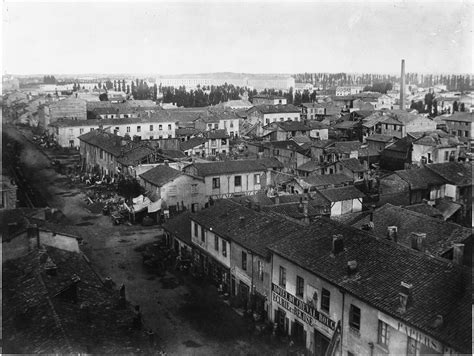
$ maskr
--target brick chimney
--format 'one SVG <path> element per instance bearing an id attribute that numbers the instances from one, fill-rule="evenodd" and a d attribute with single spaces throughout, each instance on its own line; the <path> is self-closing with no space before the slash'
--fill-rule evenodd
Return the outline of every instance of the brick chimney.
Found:
<path id="1" fill-rule="evenodd" d="M 424 249 L 424 241 L 426 238 L 426 233 L 420 233 L 412 232 L 411 235 L 411 247 L 416 250 L 421 251 L 425 250 Z"/>
<path id="2" fill-rule="evenodd" d="M 460 243 L 457 243 L 453 245 L 453 262 L 457 264 L 461 265 L 463 264 L 464 250 L 465 245 Z"/>
<path id="3" fill-rule="evenodd" d="M 390 240 L 397 242 L 398 240 L 398 227 L 396 226 L 388 226 L 387 229 L 387 239 Z"/>
<path id="4" fill-rule="evenodd" d="M 413 285 L 402 281 L 401 283 L 399 295 L 399 306 L 398 311 L 402 313 L 406 312 L 407 308 L 411 305 L 412 301 L 412 291 Z"/>
<path id="5" fill-rule="evenodd" d="M 344 250 L 344 246 L 343 235 L 339 234 L 335 235 L 333 235 L 332 244 L 332 252 L 335 256 L 336 255 Z"/>
<path id="6" fill-rule="evenodd" d="M 36 244 L 39 249 L 40 247 L 40 239 L 39 230 L 37 224 L 30 224 L 27 229 L 27 236 L 29 241 L 33 240 L 34 239 L 36 240 Z"/>
<path id="7" fill-rule="evenodd" d="M 400 89 L 400 110 L 405 110 L 405 61 L 406 60 L 402 59 L 401 64 L 401 70 Z"/>
<path id="8" fill-rule="evenodd" d="M 357 271 L 357 266 L 358 268 L 357 262 L 356 260 L 352 260 L 347 262 L 347 269 L 348 275 L 352 275 L 356 273 Z"/>

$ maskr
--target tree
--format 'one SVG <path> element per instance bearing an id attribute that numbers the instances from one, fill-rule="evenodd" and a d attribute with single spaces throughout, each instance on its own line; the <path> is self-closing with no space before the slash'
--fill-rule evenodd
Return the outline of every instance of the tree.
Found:
<path id="1" fill-rule="evenodd" d="M 153 100 L 155 101 L 157 100 L 158 90 L 157 84 L 155 83 L 153 87 Z"/>
<path id="2" fill-rule="evenodd" d="M 460 105 L 460 110 L 461 112 L 465 112 L 465 104 L 463 101 Z"/>
<path id="3" fill-rule="evenodd" d="M 108 97 L 107 93 L 103 93 L 99 95 L 99 100 L 102 101 L 108 101 Z"/>
<path id="4" fill-rule="evenodd" d="M 105 84 L 105 88 L 108 90 L 111 90 L 113 87 L 113 83 L 109 80 L 107 80 Z"/>
<path id="5" fill-rule="evenodd" d="M 453 106 L 453 113 L 457 111 L 458 111 L 458 102 L 456 101 L 454 101 Z"/>

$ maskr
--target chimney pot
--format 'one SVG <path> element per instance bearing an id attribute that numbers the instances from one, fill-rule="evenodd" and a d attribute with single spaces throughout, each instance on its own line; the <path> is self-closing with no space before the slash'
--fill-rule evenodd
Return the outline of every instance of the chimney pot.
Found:
<path id="1" fill-rule="evenodd" d="M 438 328 L 442 327 L 444 320 L 443 316 L 440 314 L 439 313 L 436 317 L 436 318 L 433 324 L 434 328 Z"/>
<path id="2" fill-rule="evenodd" d="M 412 300 L 412 291 L 413 285 L 402 281 L 401 283 L 399 295 L 399 307 L 398 311 L 402 313 L 406 312 L 407 308 L 409 307 Z"/>
<path id="3" fill-rule="evenodd" d="M 340 234 L 336 235 L 333 235 L 332 246 L 332 251 L 334 255 L 335 255 L 343 251 L 344 249 L 344 247 L 343 236 Z"/>
<path id="4" fill-rule="evenodd" d="M 357 262 L 356 260 L 352 260 L 347 262 L 347 270 L 349 275 L 353 274 L 357 272 Z"/>
<path id="5" fill-rule="evenodd" d="M 392 240 L 396 242 L 397 242 L 398 238 L 397 240 L 398 235 L 397 237 L 398 230 L 397 226 L 388 226 L 387 229 L 387 239 Z"/>
<path id="6" fill-rule="evenodd" d="M 465 245 L 460 243 L 458 243 L 453 245 L 453 262 L 457 264 L 461 265 L 463 264 L 464 250 Z"/>
<path id="7" fill-rule="evenodd" d="M 424 247 L 424 241 L 426 238 L 426 233 L 412 233 L 411 236 L 411 247 L 416 250 L 421 251 L 423 251 Z"/>

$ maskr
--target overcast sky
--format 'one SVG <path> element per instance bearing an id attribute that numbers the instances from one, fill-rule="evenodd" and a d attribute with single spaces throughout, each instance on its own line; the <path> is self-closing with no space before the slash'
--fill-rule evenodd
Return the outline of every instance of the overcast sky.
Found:
<path id="1" fill-rule="evenodd" d="M 231 3 L 188 3 L 172 4 L 151 2 L 135 4 L 130 2 L 112 3 L 3 3 L 2 72 L 16 74 L 49 73 L 53 74 L 110 73 L 141 73 L 170 74 L 230 71 L 235 72 L 258 73 L 343 72 L 398 73 L 401 59 L 405 57 L 407 72 L 472 73 L 472 6 L 468 2 L 422 3 L 410 4 L 403 2 L 386 1 L 367 4 L 359 2 L 335 3 L 312 2 L 300 3 L 249 2 Z"/>

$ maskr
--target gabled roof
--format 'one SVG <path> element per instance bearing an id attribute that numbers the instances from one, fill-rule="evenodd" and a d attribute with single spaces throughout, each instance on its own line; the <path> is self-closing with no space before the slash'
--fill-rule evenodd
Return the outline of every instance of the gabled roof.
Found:
<path id="1" fill-rule="evenodd" d="M 263 159 L 249 160 L 235 160 L 217 161 L 206 163 L 195 163 L 186 167 L 194 166 L 197 170 L 197 175 L 203 177 L 213 175 L 217 175 L 239 173 L 256 172 L 265 171 L 269 168 L 281 168 L 284 166 L 275 158 L 261 158 Z"/>
<path id="2" fill-rule="evenodd" d="M 229 138 L 229 135 L 228 135 L 226 130 L 224 129 L 220 129 L 222 130 L 215 130 L 209 131 L 204 134 L 208 139 L 220 139 Z"/>
<path id="3" fill-rule="evenodd" d="M 394 136 L 385 135 L 379 134 L 374 134 L 372 135 L 367 137 L 366 140 L 369 141 L 382 142 L 386 143 L 391 141 L 394 140 Z"/>
<path id="4" fill-rule="evenodd" d="M 434 185 L 441 185 L 446 183 L 446 181 L 438 175 L 434 173 L 425 167 L 416 168 L 405 170 L 399 170 L 394 172 L 410 185 L 410 189 L 414 190 L 423 189 L 427 189 Z"/>
<path id="5" fill-rule="evenodd" d="M 310 152 L 309 151 L 304 149 L 294 141 L 292 140 L 288 140 L 284 141 L 272 141 L 264 142 L 264 146 L 283 150 L 289 150 L 294 151 L 303 155 L 309 156 Z"/>
<path id="6" fill-rule="evenodd" d="M 140 175 L 141 178 L 154 186 L 161 187 L 167 183 L 172 181 L 176 178 L 184 174 L 180 171 L 165 165 L 159 165 L 145 172 Z"/>
<path id="7" fill-rule="evenodd" d="M 409 247 L 411 246 L 411 233 L 426 233 L 426 238 L 424 242 L 424 246 L 427 252 L 433 255 L 440 256 L 445 252 L 451 248 L 454 243 L 458 243 L 472 235 L 472 230 L 459 225 L 426 215 L 422 213 L 391 205 L 392 204 L 386 204 L 373 212 L 374 233 L 382 237 L 387 237 L 387 226 L 397 226 L 397 238 L 399 243 Z M 371 220 L 369 216 L 357 222 L 354 226 L 360 228 Z"/>
<path id="8" fill-rule="evenodd" d="M 121 154 L 121 150 L 123 137 L 101 130 L 93 130 L 78 137 L 79 140 L 93 146 L 98 147 L 111 154 L 117 157 Z"/>
<path id="9" fill-rule="evenodd" d="M 473 123 L 474 121 L 474 116 L 472 112 L 457 112 L 450 116 L 444 116 L 443 115 L 442 120 L 447 121 L 460 121 L 464 122 Z"/>
<path id="10" fill-rule="evenodd" d="M 472 186 L 472 173 L 473 165 L 471 161 L 471 163 L 449 162 L 444 163 L 432 164 L 426 165 L 426 168 L 430 170 L 444 179 L 449 183 L 459 186 Z"/>
<path id="11" fill-rule="evenodd" d="M 382 154 L 389 151 L 393 151 L 397 152 L 406 153 L 410 150 L 412 146 L 413 138 L 407 136 L 401 139 L 400 139 L 386 147 L 382 152 Z"/>
<path id="12" fill-rule="evenodd" d="M 288 120 L 288 121 L 279 122 L 271 123 L 270 125 L 274 124 L 278 127 L 284 131 L 310 131 L 311 129 L 312 128 L 299 121 L 292 121 Z"/>
<path id="13" fill-rule="evenodd" d="M 190 140 L 180 142 L 180 149 L 183 151 L 185 151 L 201 145 L 207 142 L 207 138 L 199 137 L 194 137 L 192 138 L 188 139 Z"/>
<path id="14" fill-rule="evenodd" d="M 404 209 L 418 213 L 431 217 L 435 218 L 439 218 L 443 219 L 444 218 L 442 212 L 433 206 L 430 205 L 426 203 L 418 203 L 420 204 L 408 205 L 403 207 Z"/>
<path id="15" fill-rule="evenodd" d="M 360 163 L 358 159 L 354 158 L 350 158 L 348 159 L 344 159 L 339 161 L 340 164 L 345 168 L 353 172 L 365 172 L 366 170 L 366 168 Z"/>
<path id="16" fill-rule="evenodd" d="M 277 113 L 298 113 L 298 115 L 301 111 L 299 108 L 291 104 L 286 104 L 284 105 L 280 104 L 278 105 L 258 105 L 254 107 L 249 109 L 248 112 L 258 111 L 264 114 Z"/>
<path id="17" fill-rule="evenodd" d="M 297 171 L 298 170 L 306 172 L 312 172 L 322 167 L 322 166 L 319 162 L 313 161 L 309 161 L 297 167 Z"/>
<path id="18" fill-rule="evenodd" d="M 326 189 L 320 190 L 320 193 L 330 201 L 333 202 L 356 199 L 365 197 L 365 194 L 352 185 L 349 186 L 333 188 Z"/>
<path id="19" fill-rule="evenodd" d="M 337 173 L 335 174 L 330 174 L 320 175 L 314 174 L 307 177 L 301 177 L 300 179 L 306 183 L 312 186 L 317 187 L 324 187 L 328 186 L 335 185 L 347 184 L 353 182 L 353 179 L 343 174 Z"/>
<path id="20" fill-rule="evenodd" d="M 329 140 L 319 140 L 312 143 L 312 147 L 319 148 L 325 148 L 334 145 L 336 141 L 331 139 L 327 139 Z"/>
<path id="21" fill-rule="evenodd" d="M 180 239 L 181 241 L 191 245 L 191 221 L 190 217 L 191 213 L 189 211 L 185 211 L 170 219 L 165 222 L 162 226 L 163 229 L 174 235 Z"/>
<path id="22" fill-rule="evenodd" d="M 350 153 L 350 152 L 359 150 L 362 145 L 363 144 L 359 141 L 343 141 L 339 142 L 335 142 L 334 147 L 344 153 Z"/>
<path id="23" fill-rule="evenodd" d="M 463 353 L 471 353 L 471 276 L 468 269 L 405 247 L 382 238 L 375 238 L 372 234 L 349 227 L 325 218 L 319 218 L 306 229 L 301 229 L 301 233 L 295 232 L 269 246 L 271 251 L 343 290 L 388 315 L 426 333 L 435 339 Z M 412 302 L 403 314 L 399 309 L 399 295 L 401 282 L 413 284 Z M 335 255 L 331 253 L 333 235 L 342 235 L 344 251 Z M 357 261 L 357 273 L 353 276 L 348 276 L 346 264 L 350 261 Z M 444 322 L 442 328 L 434 328 L 433 322 L 439 313 L 443 316 Z"/>
<path id="24" fill-rule="evenodd" d="M 338 123 L 333 126 L 336 129 L 351 129 L 360 125 L 360 123 L 356 121 L 343 121 Z"/>
<path id="25" fill-rule="evenodd" d="M 191 215 L 191 219 L 208 229 L 212 228 L 212 231 L 219 236 L 238 244 L 263 257 L 268 257 L 267 245 L 285 237 L 301 225 L 281 218 L 277 218 L 267 213 L 259 212 L 227 199 L 217 201 L 211 206 Z"/>

